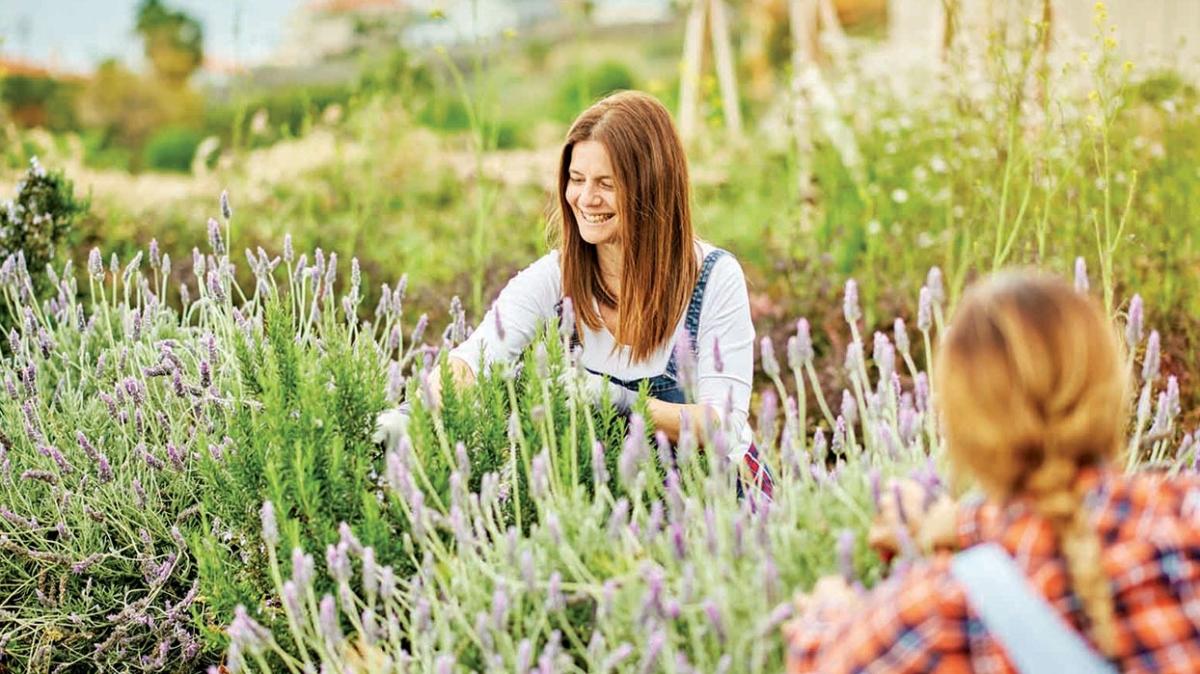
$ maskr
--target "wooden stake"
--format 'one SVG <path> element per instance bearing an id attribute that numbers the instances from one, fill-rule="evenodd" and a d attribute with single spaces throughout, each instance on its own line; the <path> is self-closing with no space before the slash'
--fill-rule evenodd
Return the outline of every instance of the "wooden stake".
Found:
<path id="1" fill-rule="evenodd" d="M 723 0 L 710 0 L 710 10 L 712 17 L 712 37 L 718 81 L 721 91 L 723 112 L 727 130 L 735 137 L 741 137 L 740 101 L 738 95 L 735 70 L 728 24 Z"/>
<path id="2" fill-rule="evenodd" d="M 680 103 L 679 120 L 681 137 L 686 141 L 692 139 L 696 134 L 698 94 L 703 45 L 703 33 L 708 3 L 704 0 L 693 0 L 686 26 L 680 88 Z"/>

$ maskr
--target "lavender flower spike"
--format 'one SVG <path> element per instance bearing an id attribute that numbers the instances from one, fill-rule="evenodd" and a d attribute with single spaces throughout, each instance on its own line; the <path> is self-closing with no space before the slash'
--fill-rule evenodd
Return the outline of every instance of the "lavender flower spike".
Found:
<path id="1" fill-rule="evenodd" d="M 928 272 L 925 286 L 930 289 L 932 301 L 937 305 L 943 305 L 945 301 L 945 293 L 942 272 L 938 266 L 932 266 Z"/>
<path id="2" fill-rule="evenodd" d="M 763 337 L 760 343 L 761 359 L 763 372 L 768 376 L 773 378 L 779 376 L 780 370 L 779 365 L 774 352 L 773 344 L 769 337 Z"/>
<path id="3" fill-rule="evenodd" d="M 789 366 L 795 369 L 812 360 L 814 352 L 808 319 L 802 318 L 796 322 L 796 335 L 792 338 L 796 341 L 789 340 L 788 346 Z"/>
<path id="4" fill-rule="evenodd" d="M 845 285 L 843 304 L 844 317 L 847 323 L 854 324 L 862 317 L 859 305 L 858 288 L 855 279 L 848 279 Z"/>
<path id="5" fill-rule="evenodd" d="M 856 579 L 856 574 L 853 561 L 853 555 L 855 540 L 853 532 L 849 530 L 842 530 L 839 534 L 837 540 L 837 555 L 840 571 L 843 578 L 847 584 L 853 584 Z"/>
<path id="6" fill-rule="evenodd" d="M 1089 280 L 1087 274 L 1086 260 L 1081 256 L 1075 259 L 1074 276 L 1074 289 L 1081 294 L 1086 294 L 1089 290 Z"/>
<path id="7" fill-rule="evenodd" d="M 905 322 L 902 318 L 895 318 L 894 325 L 893 335 L 895 347 L 902 354 L 907 356 L 910 352 L 910 343 Z"/>
<path id="8" fill-rule="evenodd" d="M 1141 296 L 1135 293 L 1130 302 L 1126 327 L 1126 339 L 1128 347 L 1131 349 L 1135 348 L 1141 341 L 1143 334 L 1143 302 Z"/>
<path id="9" fill-rule="evenodd" d="M 917 326 L 922 333 L 928 333 L 932 326 L 932 304 L 933 306 L 932 292 L 928 286 L 923 286 L 920 291 L 919 298 Z"/>
<path id="10" fill-rule="evenodd" d="M 1160 337 L 1157 330 L 1152 330 L 1148 338 L 1143 361 L 1142 378 L 1144 382 L 1152 382 L 1157 378 L 1161 364 L 1160 341 Z"/>
<path id="11" fill-rule="evenodd" d="M 274 506 L 270 500 L 263 501 L 260 513 L 263 531 L 262 534 L 264 542 L 269 546 L 273 548 L 278 544 L 279 540 L 278 528 Z"/>

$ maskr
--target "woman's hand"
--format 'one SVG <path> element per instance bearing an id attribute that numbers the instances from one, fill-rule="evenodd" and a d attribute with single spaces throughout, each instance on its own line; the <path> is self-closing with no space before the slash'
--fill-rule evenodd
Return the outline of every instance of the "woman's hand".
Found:
<path id="1" fill-rule="evenodd" d="M 448 359 L 452 377 L 457 387 L 462 388 L 474 384 L 476 378 L 474 372 L 466 362 L 451 355 Z M 434 368 L 429 377 L 428 388 L 433 404 L 440 407 L 442 400 L 442 378 L 440 374 L 440 368 Z"/>
<path id="2" fill-rule="evenodd" d="M 927 504 L 926 488 L 913 480 L 891 481 L 881 495 L 878 513 L 868 532 L 868 544 L 884 561 L 889 561 L 903 550 L 905 543 L 900 538 L 907 534 L 911 543 L 920 551 L 928 552 L 943 549 L 953 549 L 957 547 L 957 503 L 947 495 L 941 495 L 931 504 Z"/>
<path id="3" fill-rule="evenodd" d="M 861 597 L 859 591 L 849 585 L 841 575 L 830 575 L 818 579 L 810 593 L 798 593 L 793 600 L 794 610 L 794 615 L 800 616 L 823 607 L 832 606 L 848 609 L 852 609 L 860 603 Z"/>
<path id="4" fill-rule="evenodd" d="M 559 375 L 559 383 L 568 393 L 572 397 L 593 406 L 598 406 L 606 395 L 616 409 L 623 412 L 628 412 L 636 402 L 638 394 L 600 375 L 581 370 L 568 369 Z"/>

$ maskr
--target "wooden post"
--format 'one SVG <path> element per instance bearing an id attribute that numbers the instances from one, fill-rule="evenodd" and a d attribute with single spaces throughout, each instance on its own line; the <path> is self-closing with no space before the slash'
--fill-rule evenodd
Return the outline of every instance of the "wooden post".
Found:
<path id="1" fill-rule="evenodd" d="M 710 0 L 710 5 L 713 45 L 718 82 L 721 90 L 723 113 L 727 130 L 735 137 L 741 137 L 740 103 L 737 90 L 736 75 L 732 53 L 732 48 L 724 2 L 723 0 Z"/>
<path id="2" fill-rule="evenodd" d="M 789 0 L 790 33 L 792 40 L 792 58 L 793 74 L 798 76 L 806 64 L 815 64 L 818 53 L 816 46 L 817 24 L 817 9 L 816 0 Z"/>
<path id="3" fill-rule="evenodd" d="M 686 26 L 680 88 L 680 103 L 679 120 L 681 136 L 686 142 L 696 136 L 698 93 L 703 51 L 703 34 L 708 3 L 704 0 L 693 0 Z"/>
<path id="4" fill-rule="evenodd" d="M 820 18 L 820 29 L 834 57 L 842 58 L 848 53 L 848 46 L 846 36 L 838 18 L 833 0 L 818 0 L 818 7 Z"/>

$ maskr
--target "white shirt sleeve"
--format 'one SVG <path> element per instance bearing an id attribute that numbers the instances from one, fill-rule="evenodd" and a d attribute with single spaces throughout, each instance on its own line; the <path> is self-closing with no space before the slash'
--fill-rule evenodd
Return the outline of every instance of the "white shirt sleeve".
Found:
<path id="1" fill-rule="evenodd" d="M 728 426 L 730 457 L 740 459 L 753 440 L 748 420 L 754 363 L 755 332 L 751 317 L 748 292 L 743 271 L 733 255 L 724 255 L 714 265 L 706 287 L 697 336 L 698 360 L 698 403 L 711 406 Z M 723 367 L 718 372 L 714 344 L 718 344 Z M 730 399 L 733 407 L 727 419 L 724 414 Z"/>
<path id="2" fill-rule="evenodd" d="M 481 358 L 485 366 L 497 361 L 510 363 L 515 361 L 534 338 L 541 323 L 555 315 L 555 308 L 561 293 L 561 275 L 558 251 L 553 251 L 533 263 L 510 280 L 476 328 L 466 340 L 451 351 L 450 355 L 466 362 L 475 374 Z M 503 340 L 497 320 L 498 311 L 503 331 Z"/>

